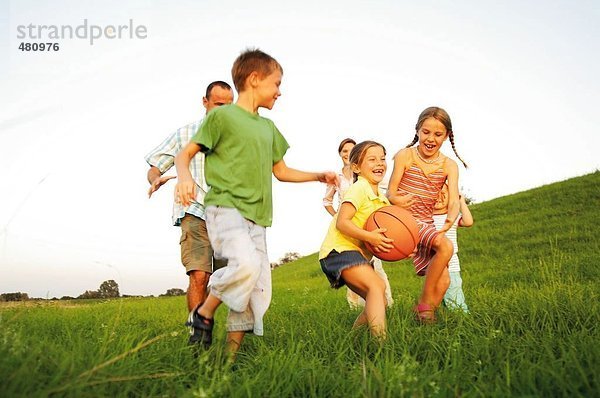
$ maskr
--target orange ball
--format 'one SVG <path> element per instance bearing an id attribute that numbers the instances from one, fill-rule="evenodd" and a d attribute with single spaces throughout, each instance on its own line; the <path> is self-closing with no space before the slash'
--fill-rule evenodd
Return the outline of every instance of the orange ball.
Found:
<path id="1" fill-rule="evenodd" d="M 386 261 L 397 261 L 408 257 L 414 250 L 419 240 L 419 229 L 416 221 L 409 211 L 398 206 L 390 205 L 381 208 L 372 213 L 368 218 L 363 229 L 371 231 L 381 228 L 388 229 L 383 234 L 388 238 L 395 240 L 392 243 L 394 247 L 388 252 L 378 252 L 374 251 L 370 244 L 365 242 L 366 247 L 377 257 Z"/>

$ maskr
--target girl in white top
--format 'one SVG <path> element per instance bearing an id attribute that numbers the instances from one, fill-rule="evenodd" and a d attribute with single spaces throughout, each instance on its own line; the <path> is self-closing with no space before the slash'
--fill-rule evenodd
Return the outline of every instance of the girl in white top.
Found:
<path id="1" fill-rule="evenodd" d="M 450 276 L 450 285 L 443 299 L 444 305 L 449 308 L 461 310 L 465 312 L 469 312 L 462 287 L 462 282 L 460 264 L 458 256 L 457 231 L 457 227 L 469 227 L 473 225 L 473 218 L 463 195 L 459 194 L 460 211 L 459 216 L 453 225 L 446 231 L 445 235 L 452 243 L 454 248 L 454 252 L 448 264 L 448 268 Z M 438 230 L 442 228 L 445 222 L 447 216 L 448 194 L 448 186 L 444 184 L 437 202 L 434 207 L 433 217 L 435 226 Z"/>
<path id="2" fill-rule="evenodd" d="M 339 174 L 339 185 L 327 185 L 325 197 L 323 199 L 323 205 L 328 213 L 333 216 L 337 213 L 333 205 L 334 197 L 337 191 L 338 205 L 342 203 L 342 199 L 345 192 L 353 183 L 353 174 L 350 166 L 349 155 L 352 149 L 357 144 L 352 138 L 346 138 L 339 143 L 338 153 L 343 163 L 343 166 Z M 372 263 L 377 274 L 384 280 L 386 288 L 385 291 L 386 303 L 389 308 L 393 303 L 393 299 L 391 293 L 391 289 L 387 275 L 384 270 L 380 259 L 373 257 Z M 360 307 L 364 307 L 366 301 L 347 287 L 347 293 L 346 298 L 351 308 L 355 309 Z"/>

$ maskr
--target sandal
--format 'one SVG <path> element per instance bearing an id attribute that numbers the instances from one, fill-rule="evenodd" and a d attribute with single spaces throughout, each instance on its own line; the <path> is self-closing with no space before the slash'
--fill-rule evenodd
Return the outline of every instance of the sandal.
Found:
<path id="1" fill-rule="evenodd" d="M 202 344 L 205 349 L 208 349 L 212 343 L 212 332 L 214 325 L 214 320 L 204 317 L 197 312 L 200 306 L 199 304 L 194 310 L 190 312 L 188 320 L 184 325 L 190 327 L 190 336 L 188 342 L 189 345 Z"/>
<path id="2" fill-rule="evenodd" d="M 425 324 L 431 324 L 436 322 L 435 311 L 435 307 L 429 304 L 421 303 L 414 307 L 415 319 L 419 322 Z"/>

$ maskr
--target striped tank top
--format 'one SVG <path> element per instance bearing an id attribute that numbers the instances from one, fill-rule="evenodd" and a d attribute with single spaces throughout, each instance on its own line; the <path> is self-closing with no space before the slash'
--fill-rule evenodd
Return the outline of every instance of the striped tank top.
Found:
<path id="1" fill-rule="evenodd" d="M 440 167 L 430 174 L 425 174 L 422 169 L 418 166 L 414 160 L 411 165 L 404 173 L 398 187 L 398 192 L 405 194 L 409 193 L 413 195 L 414 201 L 410 209 L 412 214 L 418 222 L 429 223 L 433 223 L 433 209 L 443 185 L 446 180 L 446 176 L 443 169 L 445 158 Z"/>

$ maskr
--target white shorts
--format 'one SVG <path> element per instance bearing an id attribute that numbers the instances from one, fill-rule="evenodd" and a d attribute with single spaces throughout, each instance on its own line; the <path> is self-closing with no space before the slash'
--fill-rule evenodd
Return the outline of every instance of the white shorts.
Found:
<path id="1" fill-rule="evenodd" d="M 227 331 L 252 331 L 257 335 L 263 335 L 263 317 L 270 304 L 272 292 L 270 264 L 268 260 L 266 245 L 266 228 L 244 218 L 237 209 L 217 206 L 207 206 L 206 211 L 206 223 L 209 237 L 215 258 L 227 260 L 227 266 L 217 270 L 211 275 L 208 285 L 211 293 L 227 305 L 231 311 L 228 316 Z"/>

